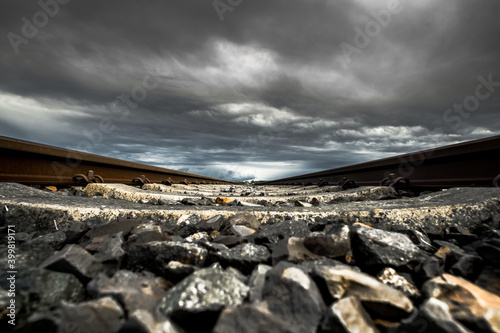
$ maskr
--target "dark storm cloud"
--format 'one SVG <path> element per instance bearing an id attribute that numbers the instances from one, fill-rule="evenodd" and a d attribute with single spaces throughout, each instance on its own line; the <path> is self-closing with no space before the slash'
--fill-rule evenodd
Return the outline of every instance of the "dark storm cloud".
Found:
<path id="1" fill-rule="evenodd" d="M 0 134 L 204 174 L 240 180 L 251 178 L 276 178 L 315 171 L 500 133 L 500 119 L 497 114 L 500 101 L 499 45 L 497 41 L 499 2 L 492 0 L 469 1 L 363 0 L 352 1 L 244 0 L 231 11 L 224 12 L 222 22 L 213 1 L 79 1 L 47 0 L 29 2 L 4 1 L 0 17 L 1 40 L 0 45 Z M 469 103 L 470 111 L 454 108 L 454 104 Z M 38 22 L 36 34 L 24 25 Z M 51 15 L 43 23 L 43 6 Z M 108 130 L 102 130 L 102 122 L 107 122 Z"/>

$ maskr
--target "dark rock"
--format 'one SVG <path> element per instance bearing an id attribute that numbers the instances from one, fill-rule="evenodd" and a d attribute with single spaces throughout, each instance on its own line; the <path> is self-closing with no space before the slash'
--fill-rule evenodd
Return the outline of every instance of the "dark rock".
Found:
<path id="1" fill-rule="evenodd" d="M 434 240 L 434 243 L 438 245 L 438 247 L 447 247 L 452 251 L 456 252 L 458 254 L 465 254 L 465 251 L 458 246 L 452 243 L 446 241 L 440 240 Z"/>
<path id="2" fill-rule="evenodd" d="M 224 217 L 220 215 L 217 215 L 209 219 L 199 222 L 196 226 L 199 231 L 211 232 L 214 231 L 219 231 L 221 230 L 223 226 L 225 221 Z"/>
<path id="3" fill-rule="evenodd" d="M 250 213 L 238 213 L 230 217 L 227 221 L 228 224 L 232 226 L 236 225 L 240 225 L 245 226 L 251 228 L 255 230 L 258 230 L 260 226 L 260 223 L 254 215 Z"/>
<path id="4" fill-rule="evenodd" d="M 441 277 L 437 277 L 429 281 L 424 285 L 423 290 L 424 294 L 431 299 L 436 299 L 437 301 L 431 301 L 441 308 L 446 317 L 460 323 L 473 332 L 500 332 L 500 298 L 463 279 L 449 274 L 445 274 Z M 436 312 L 435 308 L 428 311 Z"/>
<path id="5" fill-rule="evenodd" d="M 121 231 L 125 237 L 128 235 L 132 229 L 143 223 L 147 221 L 136 219 L 125 219 L 121 220 L 110 222 L 93 227 L 84 235 L 90 239 L 96 237 L 115 234 Z"/>
<path id="6" fill-rule="evenodd" d="M 26 233 L 28 232 L 18 232 L 20 233 L 16 233 L 15 236 L 17 244 L 19 244 L 27 242 L 33 239 L 33 238 L 36 234 L 36 232 Z M 2 240 L 2 244 L 7 244 L 7 234 L 5 234 L 3 239 Z"/>
<path id="7" fill-rule="evenodd" d="M 46 268 L 55 271 L 72 274 L 85 284 L 93 278 L 97 276 L 98 273 L 104 271 L 104 266 L 89 253 L 78 245 L 72 244 L 67 246 L 60 251 L 45 260 L 40 266 L 42 268 Z"/>
<path id="8" fill-rule="evenodd" d="M 267 302 L 269 311 L 275 315 L 288 322 L 300 332 L 316 332 L 322 318 L 325 306 L 321 295 L 314 281 L 302 270 L 297 266 L 281 262 L 266 273 L 266 281 L 262 293 L 262 299 Z"/>
<path id="9" fill-rule="evenodd" d="M 205 206 L 209 206 L 214 204 L 214 202 L 213 200 L 209 198 L 204 197 L 196 201 L 196 204 L 199 205 Z"/>
<path id="10" fill-rule="evenodd" d="M 229 308 L 234 307 L 242 303 L 248 292 L 249 288 L 237 279 L 233 274 L 222 271 L 216 268 L 207 268 L 195 272 L 166 292 L 159 306 L 159 311 L 164 315 L 170 318 L 184 328 L 190 330 L 200 332 L 210 332 L 215 324 L 220 313 L 225 308 Z"/>
<path id="11" fill-rule="evenodd" d="M 248 285 L 250 288 L 249 294 L 249 298 L 250 302 L 253 302 L 262 300 L 262 290 L 264 286 L 265 282 L 265 278 L 266 274 L 272 267 L 264 264 L 258 264 L 254 269 L 250 277 Z"/>
<path id="12" fill-rule="evenodd" d="M 450 333 L 473 333 L 453 318 L 448 307 L 445 303 L 434 298 L 430 298 L 422 304 L 417 314 L 403 323 L 398 331 L 399 332 L 417 333 L 422 332 Z"/>
<path id="13" fill-rule="evenodd" d="M 129 246 L 133 244 L 144 243 L 155 241 L 167 241 L 171 239 L 168 233 L 163 230 L 161 226 L 156 223 L 148 223 L 142 224 L 138 226 L 131 230 L 130 236 L 128 237 L 127 244 Z"/>
<path id="14" fill-rule="evenodd" d="M 64 231 L 66 236 L 66 240 L 68 244 L 75 243 L 79 242 L 82 237 L 90 230 L 89 226 L 85 223 L 78 221 L 73 221 Z"/>
<path id="15" fill-rule="evenodd" d="M 345 257 L 350 250 L 349 226 L 345 225 L 343 226 L 338 226 L 329 230 L 327 234 L 313 233 L 304 239 L 304 246 L 311 252 L 321 256 L 325 256 L 330 258 Z"/>
<path id="16" fill-rule="evenodd" d="M 471 281 L 473 281 L 477 278 L 483 267 L 483 261 L 481 257 L 474 255 L 467 254 L 460 257 L 451 267 L 449 271 L 454 275 L 463 277 Z"/>
<path id="17" fill-rule="evenodd" d="M 198 232 L 196 225 L 192 224 L 184 224 L 186 225 L 182 225 L 179 229 L 179 236 L 185 238 Z"/>
<path id="18" fill-rule="evenodd" d="M 51 233 L 34 238 L 30 241 L 30 243 L 35 244 L 44 243 L 48 244 L 55 250 L 59 250 L 63 248 L 67 241 L 66 235 L 64 231 L 58 231 Z"/>
<path id="19" fill-rule="evenodd" d="M 120 268 L 124 257 L 125 256 L 125 252 L 122 247 L 124 241 L 122 232 L 120 232 L 110 237 L 104 242 L 103 242 L 101 247 L 98 248 L 96 253 L 94 254 L 94 258 L 101 262 L 105 266 L 107 267 L 107 272 L 114 272 Z"/>
<path id="20" fill-rule="evenodd" d="M 181 263 L 177 261 L 170 261 L 167 265 L 163 267 L 163 277 L 174 284 L 177 283 L 194 272 L 194 271 L 198 269 L 196 266 Z"/>
<path id="21" fill-rule="evenodd" d="M 417 246 L 405 235 L 398 233 L 385 231 L 377 229 L 372 229 L 361 225 L 353 229 L 351 236 L 351 247 L 356 261 L 359 265 L 368 269 L 380 269 L 381 266 L 391 266 L 398 267 L 403 266 L 413 261 L 415 261 L 421 257 L 421 252 Z"/>
<path id="22" fill-rule="evenodd" d="M 286 239 L 292 237 L 296 237 L 303 238 L 309 235 L 310 232 L 308 228 L 307 223 L 303 221 L 298 221 L 286 220 L 270 225 L 264 225 L 258 233 L 255 239 L 255 244 L 265 245 L 269 247 L 277 244 L 281 240 Z"/>
<path id="23" fill-rule="evenodd" d="M 496 246 L 489 244 L 484 244 L 476 248 L 476 252 L 483 258 L 485 262 L 491 265 L 496 267 L 500 267 L 500 246 Z"/>
<path id="24" fill-rule="evenodd" d="M 191 205 L 193 206 L 197 204 L 192 198 L 183 198 L 181 201 L 182 204 L 187 205 Z"/>
<path id="25" fill-rule="evenodd" d="M 301 331 L 291 323 L 278 317 L 269 310 L 265 303 L 258 304 L 243 304 L 233 308 L 225 309 L 221 314 L 213 330 L 214 333 L 243 333 L 248 332 L 271 333 L 301 333 Z"/>
<path id="26" fill-rule="evenodd" d="M 87 290 L 93 298 L 97 298 L 109 296 L 116 300 L 123 306 L 127 313 L 131 313 L 136 310 L 140 309 L 153 312 L 161 300 L 166 290 L 170 288 L 172 284 L 160 277 L 156 277 L 152 274 L 147 272 L 143 273 L 135 273 L 125 270 L 120 270 L 115 273 L 113 277 L 109 278 L 103 274 L 101 274 L 87 285 Z"/>
<path id="27" fill-rule="evenodd" d="M 16 323 L 23 320 L 29 315 L 37 311 L 47 311 L 52 308 L 60 305 L 62 301 L 76 302 L 83 301 L 85 296 L 85 291 L 84 287 L 76 277 L 70 274 L 55 272 L 38 268 L 26 268 L 17 272 L 15 283 L 16 295 Z M 0 287 L 8 291 L 10 287 L 10 281 L 6 279 L 11 276 L 7 273 L 0 276 Z"/>
<path id="28" fill-rule="evenodd" d="M 246 243 L 248 244 L 241 244 L 233 248 L 222 251 L 215 252 L 211 254 L 212 262 L 219 262 L 224 267 L 230 266 L 240 270 L 244 274 L 250 274 L 256 265 L 269 262 L 270 254 L 266 247 L 259 245 L 252 244 Z"/>
<path id="29" fill-rule="evenodd" d="M 139 271 L 148 270 L 156 274 L 163 274 L 165 268 L 170 261 L 177 261 L 186 264 L 197 266 L 203 266 L 207 256 L 207 250 L 196 244 L 176 242 L 151 242 L 147 243 L 134 245 L 127 249 L 127 268 L 134 271 Z"/>
<path id="30" fill-rule="evenodd" d="M 424 259 L 420 264 L 416 266 L 414 270 L 417 281 L 420 285 L 426 281 L 435 277 L 443 274 L 444 272 L 441 261 L 435 257 L 429 257 Z"/>
<path id="31" fill-rule="evenodd" d="M 59 308 L 51 312 L 36 314 L 30 317 L 25 329 L 33 331 L 41 331 L 48 332 L 41 327 L 47 328 L 47 326 L 56 329 L 51 332 L 67 332 L 70 328 L 72 332 L 112 333 L 118 331 L 124 322 L 125 315 L 121 307 L 116 301 L 109 297 L 105 297 L 100 299 L 74 304 L 64 302 Z"/>
<path id="32" fill-rule="evenodd" d="M 405 296 L 402 292 L 384 284 L 372 277 L 364 273 L 360 273 L 346 267 L 336 267 L 318 266 L 312 273 L 313 277 L 324 280 L 330 294 L 333 299 L 339 299 L 350 296 L 357 296 L 360 300 L 365 308 L 376 317 L 389 320 L 399 320 L 410 315 L 413 310 L 413 305 L 410 299 Z"/>
<path id="33" fill-rule="evenodd" d="M 128 319 L 126 323 L 122 326 L 118 333 L 184 333 L 184 330 L 181 329 L 176 325 L 169 319 L 161 315 L 147 311 L 143 310 L 137 310 L 128 315 Z"/>
<path id="34" fill-rule="evenodd" d="M 224 245 L 229 247 L 233 247 L 244 243 L 248 243 L 247 239 L 236 236 L 219 236 L 213 239 L 214 244 L 215 243 Z"/>
<path id="35" fill-rule="evenodd" d="M 321 328 L 323 332 L 331 332 L 354 333 L 360 332 L 367 333 L 379 333 L 373 321 L 363 307 L 359 299 L 355 296 L 351 296 L 342 299 L 335 303 L 328 309 L 326 317 Z"/>
<path id="36" fill-rule="evenodd" d="M 348 265 L 340 261 L 323 257 L 317 259 L 305 261 L 299 264 L 299 268 L 300 267 L 309 274 L 313 272 L 316 267 L 324 266 L 337 267 L 346 267 L 349 269 L 359 272 L 361 272 L 360 268 L 359 267 Z"/>
<path id="37" fill-rule="evenodd" d="M 317 218 L 313 221 L 309 222 L 308 226 L 311 232 L 319 231 L 323 231 L 327 232 L 329 228 L 336 227 L 340 224 L 344 223 L 343 222 L 342 218 L 338 216 L 329 216 L 325 218 Z"/>
<path id="38" fill-rule="evenodd" d="M 39 266 L 42 262 L 51 256 L 56 252 L 53 247 L 48 244 L 44 243 L 28 243 L 23 243 L 16 246 L 16 252 L 15 265 L 17 270 L 35 267 Z M 0 268 L 4 271 L 10 270 L 8 264 L 8 253 L 7 249 L 3 250 L 0 253 Z"/>
<path id="39" fill-rule="evenodd" d="M 500 296 L 500 268 L 496 268 L 491 266 L 486 266 L 480 273 L 478 277 L 475 282 L 475 284 L 495 295 Z"/>

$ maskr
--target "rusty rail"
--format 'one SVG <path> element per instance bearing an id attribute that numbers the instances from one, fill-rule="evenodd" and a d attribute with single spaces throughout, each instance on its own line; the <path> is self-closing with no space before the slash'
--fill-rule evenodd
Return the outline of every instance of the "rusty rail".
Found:
<path id="1" fill-rule="evenodd" d="M 120 183 L 132 185 L 140 185 L 147 182 L 156 183 L 195 183 L 218 184 L 235 184 L 228 181 L 169 169 L 102 156 L 27 141 L 0 136 L 0 182 L 15 182 L 30 185 L 72 185 L 93 182 Z"/>
<path id="2" fill-rule="evenodd" d="M 499 186 L 500 178 L 500 135 L 487 138 L 440 147 L 359 164 L 265 182 L 263 185 L 320 184 L 337 184 L 348 187 L 364 185 L 383 185 L 397 187 L 445 188 L 461 186 L 475 186 L 480 187 Z"/>

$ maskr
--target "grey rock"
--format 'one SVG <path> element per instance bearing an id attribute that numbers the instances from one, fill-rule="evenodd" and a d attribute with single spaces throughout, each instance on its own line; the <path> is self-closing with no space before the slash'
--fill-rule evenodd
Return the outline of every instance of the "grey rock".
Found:
<path id="1" fill-rule="evenodd" d="M 221 314 L 213 330 L 214 333 L 241 333 L 248 332 L 271 333 L 300 333 L 301 331 L 291 323 L 278 317 L 269 310 L 266 303 L 261 303 L 257 304 L 243 304 L 233 308 L 225 309 Z"/>
<path id="2" fill-rule="evenodd" d="M 165 265 L 166 267 L 170 261 L 177 261 L 186 264 L 197 266 L 203 266 L 207 257 L 207 250 L 194 243 L 170 242 L 160 242 L 156 241 L 143 244 L 134 245 L 127 249 L 127 268 L 136 271 L 148 270 L 156 274 L 163 274 Z"/>
<path id="3" fill-rule="evenodd" d="M 323 280 L 330 294 L 333 299 L 339 299 L 350 296 L 357 296 L 360 300 L 366 309 L 380 317 L 389 320 L 399 320 L 410 315 L 414 308 L 411 300 L 400 291 L 384 284 L 371 276 L 364 273 L 360 273 L 346 267 L 337 267 L 319 266 L 311 273 L 315 278 Z"/>
<path id="4" fill-rule="evenodd" d="M 243 237 L 250 236 L 256 233 L 256 230 L 245 226 L 239 225 L 233 225 L 235 226 L 231 226 L 230 231 L 232 234 L 239 237 Z"/>
<path id="5" fill-rule="evenodd" d="M 16 252 L 15 265 L 18 271 L 27 268 L 37 267 L 39 265 L 45 260 L 57 252 L 49 244 L 43 243 L 28 243 L 30 242 L 17 245 L 15 250 Z M 0 266 L 4 272 L 5 271 L 10 270 L 8 264 L 8 253 L 7 248 L 2 248 L 0 255 Z"/>
<path id="6" fill-rule="evenodd" d="M 89 253 L 78 245 L 72 244 L 67 246 L 60 251 L 45 260 L 40 266 L 42 268 L 46 268 L 55 271 L 72 274 L 85 284 L 98 274 L 104 270 L 104 266 Z"/>
<path id="7" fill-rule="evenodd" d="M 87 292 L 94 298 L 98 298 L 107 296 L 111 297 L 123 305 L 127 313 L 131 313 L 136 310 L 144 310 L 153 312 L 161 300 L 166 290 L 173 285 L 162 278 L 147 273 L 136 273 L 125 270 L 120 270 L 114 274 L 111 278 L 101 274 L 87 285 Z"/>
<path id="8" fill-rule="evenodd" d="M 325 307 L 322 297 L 316 285 L 309 275 L 295 265 L 281 262 L 266 273 L 266 281 L 262 293 L 262 299 L 267 302 L 268 306 L 270 312 L 293 325 L 301 332 L 316 332 L 322 318 Z"/>
<path id="9" fill-rule="evenodd" d="M 229 273 L 236 277 L 239 281 L 247 285 L 248 285 L 248 277 L 245 275 L 239 270 L 233 267 L 228 267 L 223 270 L 227 273 Z"/>
<path id="10" fill-rule="evenodd" d="M 164 315 L 171 318 L 175 322 L 185 329 L 192 330 L 210 332 L 215 324 L 220 313 L 225 308 L 229 308 L 234 307 L 242 303 L 250 289 L 233 275 L 216 268 L 207 268 L 195 272 L 183 280 L 165 293 L 164 297 L 159 306 L 159 311 Z"/>
<path id="11" fill-rule="evenodd" d="M 32 244 L 46 243 L 51 246 L 54 250 L 58 250 L 62 249 L 67 242 L 67 238 L 65 232 L 61 230 L 62 231 L 58 231 L 33 238 L 30 242 Z"/>
<path id="12" fill-rule="evenodd" d="M 294 237 L 303 238 L 309 235 L 310 232 L 308 228 L 307 223 L 303 221 L 290 220 L 287 220 L 270 225 L 264 225 L 261 229 L 256 236 L 255 241 L 256 243 L 268 246 L 267 244 L 271 245 L 276 245 L 279 241 L 287 238 Z"/>
<path id="13" fill-rule="evenodd" d="M 343 226 L 338 226 L 329 230 L 327 234 L 313 233 L 304 239 L 304 246 L 313 253 L 331 258 L 345 257 L 350 252 L 350 244 L 349 227 L 345 225 Z"/>
<path id="14" fill-rule="evenodd" d="M 127 241 L 127 245 L 129 245 L 141 243 L 145 243 L 155 241 L 163 241 L 170 240 L 169 234 L 164 231 L 159 224 L 152 222 L 148 222 L 150 223 L 145 223 L 135 227 L 132 229 Z"/>
<path id="15" fill-rule="evenodd" d="M 249 294 L 249 298 L 250 302 L 253 302 L 262 300 L 262 290 L 264 286 L 265 282 L 265 278 L 266 274 L 272 267 L 264 264 L 258 264 L 254 269 L 249 279 L 248 285 L 250 288 Z"/>
<path id="16" fill-rule="evenodd" d="M 390 266 L 399 267 L 421 258 L 421 251 L 407 236 L 399 233 L 385 231 L 377 229 L 372 229 L 361 225 L 354 228 L 351 235 L 351 246 L 356 262 L 361 266 L 371 269 L 378 269 L 382 266 Z"/>
<path id="17" fill-rule="evenodd" d="M 430 298 L 423 303 L 420 308 L 418 314 L 403 324 L 400 328 L 399 332 L 406 332 L 410 333 L 425 332 L 448 333 L 472 333 L 472 331 L 468 329 L 452 317 L 449 307 L 443 302 L 435 298 Z"/>
<path id="18" fill-rule="evenodd" d="M 446 309 L 455 322 L 459 322 L 474 332 L 500 332 L 500 297 L 496 296 L 466 280 L 449 274 L 444 274 L 426 282 L 423 288 L 423 293 L 429 298 L 434 298 L 438 301 L 441 308 Z"/>
<path id="19" fill-rule="evenodd" d="M 236 225 L 240 225 L 245 226 L 251 228 L 255 230 L 258 230 L 260 226 L 260 222 L 257 219 L 254 214 L 243 212 L 245 213 L 238 213 L 230 217 L 227 221 L 228 224 L 232 226 Z"/>
<path id="20" fill-rule="evenodd" d="M 35 268 L 26 268 L 18 271 L 15 282 L 16 294 L 16 319 L 22 320 L 35 311 L 46 311 L 61 304 L 62 301 L 76 302 L 83 301 L 85 296 L 85 289 L 81 282 L 73 275 L 64 273 L 50 271 L 45 269 Z M 0 276 L 0 287 L 5 290 L 9 290 L 10 286 L 9 275 L 8 273 Z"/>
<path id="21" fill-rule="evenodd" d="M 176 202 L 173 200 L 169 200 L 164 198 L 160 198 L 159 200 L 158 198 L 158 205 L 176 205 Z"/>
<path id="22" fill-rule="evenodd" d="M 121 307 L 116 301 L 109 297 L 105 297 L 100 299 L 74 304 L 64 302 L 59 308 L 51 312 L 36 314 L 30 317 L 25 329 L 35 331 L 53 331 L 46 328 L 54 328 L 53 332 L 67 332 L 70 328 L 72 332 L 114 333 L 118 331 L 123 324 L 125 315 Z"/>
<path id="23" fill-rule="evenodd" d="M 110 237 L 98 248 L 96 252 L 93 257 L 103 263 L 108 263 L 116 268 L 120 268 L 125 252 L 122 247 L 124 241 L 122 232 L 120 232 Z"/>
<path id="24" fill-rule="evenodd" d="M 359 333 L 357 332 L 370 333 L 379 333 L 373 321 L 363 307 L 359 299 L 355 296 L 349 296 L 342 299 L 335 303 L 328 309 L 326 317 L 322 325 L 322 332 L 328 332 Z"/>
<path id="25" fill-rule="evenodd" d="M 250 274 L 256 265 L 269 262 L 270 256 L 270 252 L 264 246 L 247 243 L 245 244 L 240 244 L 233 248 L 221 251 L 215 252 L 211 254 L 212 262 L 219 262 L 224 267 L 232 266 L 245 274 Z"/>
<path id="26" fill-rule="evenodd" d="M 279 262 L 283 260 L 298 263 L 309 260 L 319 259 L 321 256 L 312 252 L 305 247 L 303 238 L 292 237 L 281 240 L 275 247 L 272 254 L 272 262 L 274 266 Z"/>

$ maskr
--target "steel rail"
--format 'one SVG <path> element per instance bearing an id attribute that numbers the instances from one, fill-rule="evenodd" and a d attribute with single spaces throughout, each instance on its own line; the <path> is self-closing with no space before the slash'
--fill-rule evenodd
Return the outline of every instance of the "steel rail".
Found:
<path id="1" fill-rule="evenodd" d="M 363 163 L 265 182 L 261 185 L 320 184 L 337 184 L 342 182 L 351 181 L 356 185 L 407 185 L 411 187 L 440 188 L 447 188 L 461 186 L 476 187 L 499 186 L 500 178 L 500 136 L 491 137 L 440 147 Z"/>
<path id="2" fill-rule="evenodd" d="M 225 180 L 138 163 L 67 149 L 6 137 L 0 135 L 0 182 L 13 182 L 30 185 L 74 185 L 78 183 L 95 182 L 133 184 L 150 183 L 161 183 L 166 180 L 172 183 L 179 183 L 236 184 Z"/>

